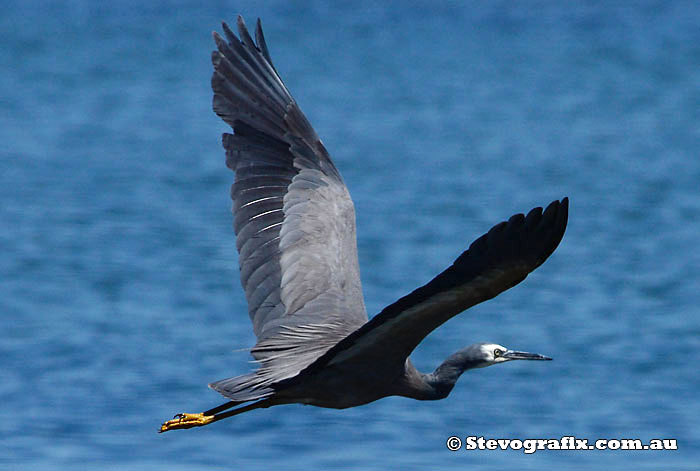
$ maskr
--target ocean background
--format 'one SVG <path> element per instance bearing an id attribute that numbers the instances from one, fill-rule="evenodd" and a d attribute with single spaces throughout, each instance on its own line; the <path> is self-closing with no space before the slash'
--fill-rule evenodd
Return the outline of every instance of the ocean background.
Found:
<path id="1" fill-rule="evenodd" d="M 400 466 L 404 469 L 696 469 L 700 460 L 700 41 L 699 1 L 455 2 L 17 1 L 4 1 L 0 25 L 0 469 L 219 470 L 263 468 L 369 470 Z M 518 362 L 465 373 L 447 400 L 426 403 L 391 397 L 356 409 L 334 410 L 295 405 L 258 410 L 199 429 L 156 434 L 159 424 L 178 412 L 198 412 L 224 402 L 206 383 L 250 371 L 248 348 L 255 344 L 239 279 L 228 191 L 234 175 L 226 168 L 219 135 L 229 129 L 211 110 L 211 33 L 223 19 L 233 24 L 241 12 L 250 26 L 261 16 L 274 64 L 334 158 L 355 200 L 363 286 L 370 315 L 432 278 L 495 223 L 567 195 L 571 201 L 568 231 L 555 254 L 520 286 L 455 318 L 429 336 L 411 356 L 420 370 L 431 371 L 451 352 L 480 340 L 553 356 L 553 363 Z M 678 451 L 447 451 L 446 440 L 450 435 L 495 438 L 670 438 L 678 440 Z"/>

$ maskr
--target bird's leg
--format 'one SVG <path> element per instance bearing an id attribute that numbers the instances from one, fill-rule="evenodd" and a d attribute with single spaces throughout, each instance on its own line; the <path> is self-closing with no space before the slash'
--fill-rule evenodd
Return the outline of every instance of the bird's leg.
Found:
<path id="1" fill-rule="evenodd" d="M 206 416 L 218 414 L 218 413 L 231 408 L 242 403 L 247 401 L 230 401 L 221 405 L 206 411 L 202 413 Z"/>
<path id="2" fill-rule="evenodd" d="M 173 419 L 162 424 L 160 431 L 160 433 L 170 430 L 177 429 L 183 429 L 206 425 L 212 422 L 213 417 L 218 413 L 231 408 L 241 403 L 241 401 L 230 401 L 221 405 L 201 413 L 194 414 L 188 413 L 182 413 L 175 415 Z"/>
<path id="3" fill-rule="evenodd" d="M 161 426 L 159 433 L 165 432 L 170 430 L 179 429 L 184 429 L 206 425 L 214 421 L 215 415 L 206 415 L 203 413 L 179 413 L 171 420 L 164 422 Z"/>
<path id="4" fill-rule="evenodd" d="M 241 402 L 231 401 L 222 405 L 204 412 L 195 414 L 187 413 L 182 413 L 178 414 L 172 419 L 162 424 L 159 433 L 177 429 L 185 429 L 207 425 L 216 421 L 258 408 L 265 408 L 273 405 L 271 399 L 265 399 L 231 411 L 223 413 L 218 412 L 228 409 L 240 403 Z"/>

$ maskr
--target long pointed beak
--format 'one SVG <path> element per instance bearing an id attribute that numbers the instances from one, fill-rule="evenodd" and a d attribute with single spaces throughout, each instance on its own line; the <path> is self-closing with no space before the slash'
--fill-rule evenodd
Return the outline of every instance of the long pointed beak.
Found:
<path id="1" fill-rule="evenodd" d="M 501 356 L 510 360 L 552 360 L 552 358 L 540 354 L 518 351 L 508 350 Z"/>

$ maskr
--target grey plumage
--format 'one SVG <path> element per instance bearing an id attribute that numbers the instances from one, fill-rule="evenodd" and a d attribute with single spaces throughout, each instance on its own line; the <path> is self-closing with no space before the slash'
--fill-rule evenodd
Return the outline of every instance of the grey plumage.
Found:
<path id="1" fill-rule="evenodd" d="M 367 321 L 360 281 L 356 244 L 354 207 L 344 183 L 323 145 L 272 66 L 261 28 L 256 31 L 259 49 L 253 41 L 239 17 L 240 42 L 224 23 L 228 43 L 214 32 L 218 50 L 211 55 L 215 70 L 212 79 L 214 111 L 232 127 L 234 134 L 224 134 L 223 141 L 228 165 L 236 174 L 231 192 L 242 282 L 249 305 L 249 312 L 258 341 L 251 353 L 261 366 L 255 374 L 211 383 L 212 388 L 233 399 L 264 397 L 272 392 L 269 385 L 294 375 Z"/>
<path id="2" fill-rule="evenodd" d="M 231 191 L 241 278 L 257 343 L 250 351 L 260 367 L 252 373 L 211 383 L 211 387 L 232 401 L 204 413 L 205 423 L 201 423 L 202 414 L 182 414 L 179 420 L 166 423 L 160 431 L 197 426 L 255 408 L 294 402 L 339 408 L 357 406 L 392 394 L 420 399 L 438 399 L 446 396 L 464 370 L 515 359 L 544 360 L 544 356 L 511 351 L 495 344 L 476 344 L 452 355 L 430 375 L 418 372 L 407 357 L 426 335 L 453 316 L 516 285 L 549 257 L 563 237 L 568 217 L 568 199 L 552 202 L 545 211 L 537 207 L 526 215 L 518 214 L 499 224 L 477 240 L 446 270 L 426 285 L 405 296 L 368 321 L 361 288 L 356 244 L 354 207 L 346 187 L 329 154 L 275 70 L 258 20 L 254 42 L 240 16 L 237 36 L 223 23 L 226 40 L 214 33 L 217 50 L 213 52 L 213 109 L 234 131 L 223 135 L 227 166 L 236 173 Z M 259 401 L 224 414 L 220 411 L 253 399 Z"/>

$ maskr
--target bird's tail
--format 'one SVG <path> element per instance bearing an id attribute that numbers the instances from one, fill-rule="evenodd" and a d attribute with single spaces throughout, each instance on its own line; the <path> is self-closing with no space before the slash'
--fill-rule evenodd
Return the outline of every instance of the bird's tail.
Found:
<path id="1" fill-rule="evenodd" d="M 218 392 L 224 396 L 234 401 L 243 402 L 261 399 L 271 396 L 275 391 L 269 387 L 261 387 L 258 376 L 254 372 L 248 374 L 220 380 L 209 384 L 210 388 Z"/>

